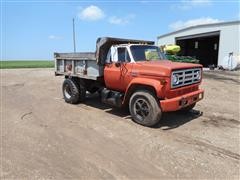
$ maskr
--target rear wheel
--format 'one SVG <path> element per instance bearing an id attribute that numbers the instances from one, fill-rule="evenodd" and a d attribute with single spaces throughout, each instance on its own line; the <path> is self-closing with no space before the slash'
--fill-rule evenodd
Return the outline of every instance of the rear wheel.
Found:
<path id="1" fill-rule="evenodd" d="M 85 86 L 83 86 L 75 80 L 73 79 L 65 79 L 63 83 L 62 89 L 64 98 L 66 103 L 76 104 L 84 100 L 86 95 L 86 91 L 84 87 Z"/>
<path id="2" fill-rule="evenodd" d="M 133 94 L 130 99 L 129 108 L 133 121 L 134 121 L 139 124 L 150 127 L 155 125 L 158 124 L 161 118 L 162 113 L 160 108 L 155 98 L 152 94 L 151 92 L 145 91 L 138 91 Z"/>

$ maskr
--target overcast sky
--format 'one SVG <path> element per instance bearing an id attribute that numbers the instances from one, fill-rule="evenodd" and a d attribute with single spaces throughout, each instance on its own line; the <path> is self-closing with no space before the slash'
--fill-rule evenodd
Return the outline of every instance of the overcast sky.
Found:
<path id="1" fill-rule="evenodd" d="M 1 60 L 32 59 L 53 59 L 53 52 L 69 52 L 73 51 L 72 34 L 72 18 L 75 18 L 77 51 L 94 51 L 97 37 L 106 36 L 152 40 L 156 41 L 157 36 L 179 29 L 198 24 L 231 21 L 240 19 L 240 6 L 239 1 L 186 0 L 180 1 L 101 1 L 40 1 L 33 1 L 1 0 Z"/>

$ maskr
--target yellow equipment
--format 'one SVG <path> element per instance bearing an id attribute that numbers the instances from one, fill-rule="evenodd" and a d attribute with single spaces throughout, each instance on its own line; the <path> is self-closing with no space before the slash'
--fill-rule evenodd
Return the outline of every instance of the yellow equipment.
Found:
<path id="1" fill-rule="evenodd" d="M 165 53 L 166 52 L 168 54 L 176 54 L 181 50 L 180 46 L 176 45 L 165 45 L 163 49 Z"/>

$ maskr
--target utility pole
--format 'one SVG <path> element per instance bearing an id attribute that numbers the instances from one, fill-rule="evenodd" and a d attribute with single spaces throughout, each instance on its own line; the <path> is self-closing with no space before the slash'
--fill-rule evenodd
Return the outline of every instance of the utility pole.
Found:
<path id="1" fill-rule="evenodd" d="M 73 41 L 74 53 L 76 53 L 76 47 L 75 34 L 75 21 L 73 17 Z"/>

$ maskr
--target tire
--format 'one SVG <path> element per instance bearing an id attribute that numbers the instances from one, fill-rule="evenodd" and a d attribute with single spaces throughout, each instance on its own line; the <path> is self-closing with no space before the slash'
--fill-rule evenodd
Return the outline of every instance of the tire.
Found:
<path id="1" fill-rule="evenodd" d="M 75 81 L 76 80 L 70 79 L 65 79 L 62 86 L 63 95 L 65 100 L 65 102 L 72 104 L 76 104 L 84 100 L 86 95 L 86 91 L 84 87 L 80 87 L 82 86 Z"/>
<path id="2" fill-rule="evenodd" d="M 182 112 L 188 112 L 194 108 L 196 104 L 197 103 L 194 103 L 190 105 L 179 110 Z"/>
<path id="3" fill-rule="evenodd" d="M 159 123 L 160 120 L 162 115 L 162 112 L 156 99 L 152 94 L 151 92 L 145 91 L 136 91 L 131 97 L 129 103 L 129 110 L 132 117 L 133 121 L 144 126 L 151 127 Z"/>

